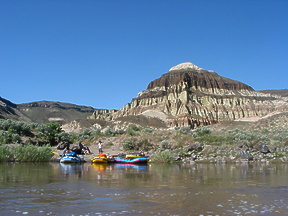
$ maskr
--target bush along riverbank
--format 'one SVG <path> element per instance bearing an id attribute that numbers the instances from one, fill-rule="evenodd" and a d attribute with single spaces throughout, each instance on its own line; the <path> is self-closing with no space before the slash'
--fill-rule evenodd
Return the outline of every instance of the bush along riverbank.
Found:
<path id="1" fill-rule="evenodd" d="M 192 163 L 232 163 L 255 162 L 275 162 L 288 163 L 288 148 L 275 149 L 271 150 L 269 148 L 266 144 L 261 144 L 258 149 L 252 149 L 244 145 L 240 144 L 236 147 L 230 146 L 221 146 L 205 145 L 202 143 L 197 143 L 197 142 L 188 146 L 177 149 L 171 150 L 166 150 L 151 152 L 151 162 L 162 163 L 162 162 L 169 163 L 175 162 Z"/>
<path id="2" fill-rule="evenodd" d="M 97 155 L 98 150 L 97 145 L 98 141 L 102 140 L 104 144 L 104 153 L 118 154 L 119 153 L 130 154 L 134 152 L 144 152 L 149 158 L 151 163 L 169 163 L 181 161 L 185 163 L 206 162 L 214 163 L 255 162 L 288 162 L 288 135 L 287 126 L 288 118 L 281 116 L 273 120 L 274 124 L 272 125 L 270 120 L 261 121 L 257 123 L 236 123 L 234 122 L 193 129 L 186 127 L 177 128 L 166 130 L 158 130 L 150 128 L 142 128 L 135 125 L 131 125 L 126 129 L 113 130 L 112 128 L 96 129 L 85 128 L 81 131 L 77 133 L 68 133 L 62 130 L 60 124 L 52 122 L 43 125 L 39 124 L 32 124 L 10 120 L 0 120 L 0 161 L 34 162 L 45 161 L 54 161 L 58 154 L 53 157 L 53 151 L 56 151 L 56 146 L 67 144 L 75 145 L 80 142 L 90 148 Z M 59 154 L 63 151 L 57 149 Z"/>
<path id="3" fill-rule="evenodd" d="M 30 145 L 26 146 L 19 145 L 15 144 L 17 145 L 1 145 L 0 148 L 0 162 L 48 162 L 54 155 L 51 148 L 47 146 L 42 146 L 42 147 Z"/>
<path id="4" fill-rule="evenodd" d="M 151 152 L 152 161 L 157 162 L 163 162 L 180 161 L 186 163 L 204 162 L 213 163 L 230 163 L 253 162 L 277 162 L 288 163 L 288 132 L 284 131 L 270 131 L 264 130 L 260 132 L 258 131 L 248 131 L 236 129 L 230 130 L 213 131 L 207 127 L 205 127 L 190 131 L 188 128 L 184 134 L 190 134 L 194 139 L 189 141 L 193 143 L 187 145 L 174 148 L 170 145 L 168 141 L 162 142 L 162 150 L 160 151 Z M 172 156 L 175 160 L 170 160 Z"/>

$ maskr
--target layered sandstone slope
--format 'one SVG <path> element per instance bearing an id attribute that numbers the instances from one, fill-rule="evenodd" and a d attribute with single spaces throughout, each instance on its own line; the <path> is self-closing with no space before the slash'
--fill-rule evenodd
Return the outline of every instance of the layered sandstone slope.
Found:
<path id="1" fill-rule="evenodd" d="M 95 113 L 89 118 L 96 119 L 115 120 L 125 116 L 135 116 L 142 115 L 160 119 L 166 123 L 167 127 L 173 127 L 190 126 L 193 128 L 204 125 L 207 125 L 221 121 L 230 120 L 234 120 L 246 117 L 257 116 L 264 116 L 275 111 L 283 111 L 287 110 L 287 101 L 280 96 L 262 93 L 254 91 L 253 88 L 241 82 L 222 77 L 215 72 L 205 70 L 191 63 L 183 63 L 171 68 L 168 72 L 150 83 L 145 91 L 139 93 L 137 98 L 131 99 L 133 100 L 118 111 L 99 115 Z"/>

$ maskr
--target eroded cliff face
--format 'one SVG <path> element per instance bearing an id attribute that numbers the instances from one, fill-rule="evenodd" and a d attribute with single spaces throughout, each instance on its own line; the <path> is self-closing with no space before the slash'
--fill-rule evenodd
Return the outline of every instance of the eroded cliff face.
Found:
<path id="1" fill-rule="evenodd" d="M 205 70 L 191 63 L 183 63 L 171 68 L 168 72 L 150 83 L 145 91 L 139 93 L 137 97 L 118 111 L 101 114 L 95 112 L 90 118 L 95 119 L 116 120 L 121 117 L 143 115 L 152 118 L 158 118 L 165 122 L 168 127 L 176 127 L 189 126 L 194 128 L 215 123 L 222 121 L 234 120 L 247 117 L 256 116 L 264 116 L 275 111 L 283 111 L 287 110 L 287 101 L 280 96 L 266 94 L 254 91 L 253 88 L 241 82 L 222 77 L 215 72 Z"/>

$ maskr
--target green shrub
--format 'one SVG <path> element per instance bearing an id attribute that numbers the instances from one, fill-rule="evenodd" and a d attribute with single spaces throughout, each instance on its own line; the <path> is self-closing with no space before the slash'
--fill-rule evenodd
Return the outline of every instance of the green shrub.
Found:
<path id="1" fill-rule="evenodd" d="M 105 145 L 108 147 L 110 147 L 114 145 L 112 142 L 109 142 Z"/>
<path id="2" fill-rule="evenodd" d="M 141 129 L 135 125 L 130 125 L 129 128 L 130 129 L 134 131 L 140 131 Z"/>
<path id="3" fill-rule="evenodd" d="M 32 135 L 31 128 L 32 128 L 31 124 L 29 124 L 25 122 L 21 121 L 17 121 L 9 119 L 5 119 L 7 120 L 0 120 L 0 130 L 9 131 L 7 132 L 12 133 L 20 135 L 30 136 Z"/>
<path id="4" fill-rule="evenodd" d="M 127 139 L 123 141 L 122 146 L 123 147 L 125 151 L 135 150 L 136 151 L 148 151 L 152 149 L 153 147 L 153 145 L 146 139 L 142 140 L 132 139 Z"/>
<path id="5" fill-rule="evenodd" d="M 261 131 L 261 132 L 265 134 L 268 134 L 269 132 L 270 131 L 266 128 Z"/>
<path id="6" fill-rule="evenodd" d="M 218 136 L 210 134 L 209 135 L 205 135 L 200 137 L 198 137 L 195 139 L 199 142 L 202 142 L 207 144 L 211 144 L 218 145 L 225 143 L 233 143 L 234 139 L 234 137 L 230 136 Z"/>
<path id="7" fill-rule="evenodd" d="M 135 136 L 136 135 L 135 131 L 131 129 L 127 129 L 126 132 L 127 134 L 131 136 Z"/>
<path id="8" fill-rule="evenodd" d="M 181 141 L 177 141 L 176 144 L 177 147 L 180 148 L 184 146 L 183 142 Z"/>
<path id="9" fill-rule="evenodd" d="M 183 149 L 179 151 L 178 150 L 178 154 L 182 157 L 187 157 L 191 156 L 189 153 L 188 149 Z M 196 152 L 196 151 L 195 150 L 195 152 Z"/>
<path id="10" fill-rule="evenodd" d="M 104 136 L 114 136 L 115 135 L 113 130 L 111 128 L 107 128 L 104 130 L 103 131 Z"/>
<path id="11" fill-rule="evenodd" d="M 23 162 L 42 162 L 49 161 L 53 156 L 54 155 L 51 148 L 47 146 L 40 147 L 32 145 L 24 146 L 24 147 L 20 145 L 18 146 L 12 146 L 10 147 L 5 145 L 1 145 L 0 148 L 0 161 Z"/>
<path id="12" fill-rule="evenodd" d="M 171 149 L 171 145 L 170 144 L 167 140 L 163 140 L 160 144 L 161 149 Z"/>
<path id="13" fill-rule="evenodd" d="M 39 134 L 37 135 L 41 138 L 43 138 L 46 143 L 51 145 L 52 146 L 57 144 L 57 137 L 60 133 L 64 132 L 63 131 L 59 123 L 55 122 L 49 122 L 49 123 L 42 125 L 38 128 Z"/>
<path id="14" fill-rule="evenodd" d="M 94 137 L 97 137 L 105 135 L 100 131 L 102 130 L 99 129 L 94 129 L 93 132 Z"/>
<path id="15" fill-rule="evenodd" d="M 259 132 L 257 131 L 242 131 L 238 129 L 234 129 L 236 130 L 232 130 L 228 131 L 231 135 L 232 136 L 234 137 L 234 141 L 237 142 L 245 142 L 251 147 L 255 146 L 260 143 L 264 143 L 268 144 L 270 143 L 270 139 L 265 135 L 259 134 Z"/>
<path id="16" fill-rule="evenodd" d="M 126 139 L 128 140 L 124 140 L 122 144 L 122 148 L 123 147 L 125 151 L 134 150 L 135 150 L 135 148 L 134 144 L 135 140 L 131 139 Z"/>
<path id="17" fill-rule="evenodd" d="M 189 134 L 191 132 L 191 128 L 189 127 L 181 127 L 179 130 L 180 133 L 183 134 Z"/>
<path id="18" fill-rule="evenodd" d="M 173 156 L 173 153 L 169 151 L 157 151 L 157 153 L 156 151 L 152 157 L 151 156 L 150 162 L 161 163 L 170 163 L 175 162 L 175 160 Z"/>
<path id="19" fill-rule="evenodd" d="M 146 133 L 150 133 L 154 131 L 154 129 L 152 128 L 144 128 L 143 127 L 142 132 Z"/>
<path id="20" fill-rule="evenodd" d="M 0 145 L 0 162 L 11 161 L 13 157 L 12 152 L 8 146 L 6 145 Z"/>
<path id="21" fill-rule="evenodd" d="M 115 130 L 115 131 L 110 128 L 106 128 L 103 132 L 103 135 L 106 136 L 114 136 L 118 135 L 125 134 L 125 131 L 121 129 Z"/>
<path id="22" fill-rule="evenodd" d="M 284 131 L 276 131 L 278 132 L 274 132 L 272 135 L 272 139 L 274 140 L 278 140 L 282 142 L 284 142 L 288 141 L 288 132 Z"/>
<path id="23" fill-rule="evenodd" d="M 58 142 L 60 142 L 73 143 L 73 138 L 72 134 L 70 134 L 66 132 L 62 132 L 56 135 L 56 137 Z"/>
<path id="24" fill-rule="evenodd" d="M 17 134 L 12 133 L 8 131 L 6 131 L 0 130 L 0 142 L 1 144 L 5 144 L 20 143 L 21 141 L 21 137 Z"/>
<path id="25" fill-rule="evenodd" d="M 202 128 L 198 128 L 194 130 L 192 135 L 195 137 L 199 137 L 211 134 L 212 132 L 212 130 L 210 128 L 206 127 L 200 127 Z"/>
<path id="26" fill-rule="evenodd" d="M 145 139 L 143 140 L 138 140 L 137 144 L 136 142 L 137 148 L 136 146 L 137 150 L 147 151 L 151 150 L 153 146 L 148 140 L 149 139 Z"/>
<path id="27" fill-rule="evenodd" d="M 94 135 L 94 130 L 88 129 L 90 128 L 85 128 L 85 129 L 81 131 L 81 132 L 77 134 L 77 140 L 81 142 L 86 139 L 91 139 Z"/>
<path id="28" fill-rule="evenodd" d="M 115 131 L 115 135 L 120 135 L 125 134 L 125 130 L 121 129 L 119 129 Z"/>

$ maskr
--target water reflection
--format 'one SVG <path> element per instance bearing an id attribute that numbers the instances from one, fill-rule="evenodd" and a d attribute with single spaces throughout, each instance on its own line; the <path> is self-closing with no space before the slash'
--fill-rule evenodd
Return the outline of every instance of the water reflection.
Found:
<path id="1" fill-rule="evenodd" d="M 15 215 L 19 214 L 42 215 L 132 215 L 136 214 L 143 215 L 283 215 L 287 213 L 288 209 L 286 204 L 288 200 L 287 196 L 288 186 L 287 180 L 288 164 L 194 164 L 190 165 L 186 164 L 150 164 L 146 165 L 120 164 L 62 164 L 58 163 L 26 164 L 0 164 L 0 186 L 1 190 L 0 197 L 0 215 Z"/>
<path id="2" fill-rule="evenodd" d="M 150 167 L 146 164 L 116 164 L 98 163 L 92 163 L 91 165 L 95 170 L 95 171 L 99 172 L 103 172 L 108 171 L 120 169 L 128 170 L 141 171 L 148 171 L 148 167 Z"/>
<path id="3" fill-rule="evenodd" d="M 67 177 L 71 175 L 74 176 L 78 177 L 80 180 L 83 176 L 84 172 L 84 167 L 83 163 L 70 163 L 72 164 L 66 163 L 59 163 L 60 169 L 60 173 L 65 176 Z"/>
<path id="4" fill-rule="evenodd" d="M 148 167 L 149 167 L 146 163 L 145 165 L 133 164 L 115 164 L 116 169 L 134 170 L 139 171 L 148 171 Z"/>
<path id="5" fill-rule="evenodd" d="M 53 167 L 48 163 L 7 163 L 1 164 L 0 162 L 0 180 L 1 184 L 5 185 L 6 184 L 16 183 L 23 184 L 40 184 L 49 183 L 51 180 L 51 175 L 53 175 Z"/>
<path id="6" fill-rule="evenodd" d="M 114 166 L 110 165 L 112 164 L 102 163 L 92 163 L 91 165 L 94 169 L 96 171 L 102 173 L 106 171 L 107 170 L 114 170 Z"/>

